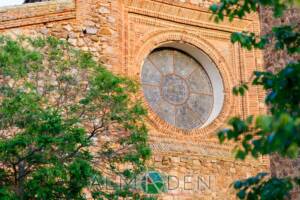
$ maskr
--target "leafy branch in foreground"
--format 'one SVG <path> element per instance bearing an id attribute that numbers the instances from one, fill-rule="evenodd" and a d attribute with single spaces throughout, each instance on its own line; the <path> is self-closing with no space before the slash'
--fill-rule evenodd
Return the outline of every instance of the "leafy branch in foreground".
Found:
<path id="1" fill-rule="evenodd" d="M 280 70 L 276 72 L 260 71 L 254 72 L 251 84 L 254 86 L 262 87 L 267 93 L 265 100 L 266 105 L 269 109 L 269 114 L 257 116 L 250 116 L 245 119 L 238 117 L 230 119 L 229 124 L 229 128 L 222 130 L 218 133 L 220 142 L 231 141 L 236 142 L 235 153 L 236 158 L 243 160 L 249 155 L 255 158 L 265 155 L 271 155 L 275 153 L 293 159 L 298 158 L 299 154 L 300 140 L 300 64 L 299 56 L 300 50 L 300 24 L 297 22 L 293 24 L 286 24 L 273 27 L 271 33 L 261 36 L 257 36 L 253 33 L 249 32 L 239 32 L 231 34 L 231 40 L 233 43 L 237 42 L 244 48 L 250 50 L 254 48 L 261 49 L 269 48 L 273 48 L 278 51 L 285 51 L 289 55 L 294 56 L 295 59 L 289 63 Z M 295 186 L 299 185 L 299 177 L 270 177 L 265 173 L 261 173 L 256 176 L 241 181 L 237 181 L 232 185 L 237 190 L 237 197 L 241 199 L 256 200 L 254 199 L 275 200 L 290 199 L 290 193 Z M 231 22 L 236 17 L 241 19 L 251 12 L 257 12 L 259 7 L 267 7 L 273 9 L 274 17 L 281 17 L 287 8 L 291 7 L 296 2 L 290 1 L 281 1 L 273 0 L 253 1 L 221 0 L 219 4 L 214 4 L 210 8 L 214 14 L 216 22 L 223 21 L 227 16 Z M 244 95 L 247 91 L 249 87 L 249 83 L 242 83 L 233 89 L 234 95 Z"/>
<path id="2" fill-rule="evenodd" d="M 94 187 L 94 177 L 100 177 L 112 183 L 111 185 L 117 185 L 117 176 L 128 182 L 145 170 L 145 163 L 150 155 L 150 149 L 147 143 L 147 129 L 144 124 L 143 119 L 146 112 L 135 95 L 138 88 L 135 82 L 113 74 L 94 61 L 91 54 L 73 49 L 66 43 L 53 37 L 43 38 L 34 38 L 20 37 L 15 40 L 1 35 L 0 40 L 0 73 L 1 77 L 0 98 L 0 197 L 6 199 L 86 199 L 88 194 L 95 199 L 116 199 L 120 198 L 149 199 L 134 188 L 127 186 L 105 188 L 105 182 L 98 182 L 102 187 Z"/>
<path id="3" fill-rule="evenodd" d="M 264 49 L 268 43 L 269 45 L 274 39 L 274 43 L 275 49 L 279 50 L 283 50 L 287 51 L 287 53 L 291 55 L 291 54 L 300 53 L 300 21 L 299 24 L 285 25 L 280 26 L 276 27 L 273 27 L 272 32 L 272 33 L 267 34 L 260 37 L 256 36 L 254 33 L 244 32 L 236 32 L 232 34 L 231 39 L 232 43 L 233 43 L 237 42 L 241 44 L 241 46 L 249 50 L 253 49 L 251 48 Z"/>

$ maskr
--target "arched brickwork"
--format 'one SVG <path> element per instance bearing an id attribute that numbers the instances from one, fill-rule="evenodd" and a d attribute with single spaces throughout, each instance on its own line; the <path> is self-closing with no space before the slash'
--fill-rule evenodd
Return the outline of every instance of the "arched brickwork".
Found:
<path id="1" fill-rule="evenodd" d="M 168 29 L 164 31 L 158 31 L 146 36 L 137 42 L 135 48 L 136 55 L 132 65 L 128 68 L 128 74 L 139 80 L 142 65 L 144 60 L 150 53 L 152 51 L 158 47 L 169 42 L 173 42 L 186 43 L 195 46 L 209 56 L 209 57 L 215 64 L 218 68 L 223 80 L 224 89 L 224 93 L 225 97 L 223 107 L 219 115 L 212 123 L 207 126 L 203 128 L 198 128 L 191 131 L 184 131 L 174 127 L 168 124 L 162 120 L 151 110 L 150 106 L 145 103 L 149 111 L 149 118 L 151 125 L 155 127 L 159 132 L 167 134 L 172 134 L 172 138 L 184 134 L 188 134 L 192 137 L 203 137 L 204 135 L 211 134 L 215 133 L 226 121 L 230 115 L 232 108 L 234 104 L 234 100 L 230 90 L 233 86 L 232 80 L 234 79 L 228 70 L 229 66 L 222 55 L 222 53 L 217 50 L 206 40 L 197 35 L 188 32 Z"/>

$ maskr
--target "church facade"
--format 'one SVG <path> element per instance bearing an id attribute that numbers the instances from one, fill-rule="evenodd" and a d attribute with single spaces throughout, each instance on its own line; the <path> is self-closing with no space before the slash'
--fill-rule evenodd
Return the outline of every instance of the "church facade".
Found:
<path id="1" fill-rule="evenodd" d="M 234 144 L 228 144 L 220 145 L 216 135 L 217 131 L 225 127 L 228 120 L 233 116 L 242 116 L 255 115 L 267 112 L 264 106 L 264 94 L 261 88 L 251 87 L 244 97 L 237 97 L 232 94 L 232 87 L 243 81 L 248 81 L 251 77 L 253 71 L 261 69 L 263 65 L 263 53 L 257 50 L 246 51 L 237 44 L 232 44 L 230 40 L 230 33 L 238 31 L 250 31 L 260 35 L 260 20 L 258 15 L 252 14 L 241 20 L 236 19 L 231 23 L 226 20 L 217 24 L 211 20 L 211 13 L 208 8 L 211 4 L 211 0 L 55 0 L 0 8 L 0 33 L 14 35 L 24 34 L 29 35 L 52 35 L 66 40 L 75 47 L 92 53 L 105 67 L 118 74 L 125 75 L 136 80 L 142 85 L 138 94 L 143 100 L 149 112 L 147 122 L 149 127 L 150 143 L 153 153 L 149 166 L 162 174 L 166 175 L 167 192 L 161 194 L 161 199 L 194 200 L 198 199 L 211 200 L 224 200 L 235 199 L 235 194 L 230 185 L 234 180 L 250 177 L 262 171 L 269 171 L 269 158 L 262 158 L 255 160 L 250 158 L 243 162 L 235 160 L 232 153 Z"/>

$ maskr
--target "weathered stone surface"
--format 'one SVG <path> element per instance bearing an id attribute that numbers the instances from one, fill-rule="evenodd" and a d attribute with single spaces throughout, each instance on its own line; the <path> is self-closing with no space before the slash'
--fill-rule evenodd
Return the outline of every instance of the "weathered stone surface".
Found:
<path id="1" fill-rule="evenodd" d="M 68 25 L 64 26 L 64 29 L 68 31 L 72 31 L 73 28 L 72 27 L 70 24 L 66 24 Z"/>
<path id="2" fill-rule="evenodd" d="M 110 36 L 112 33 L 110 29 L 105 27 L 106 28 L 101 28 L 100 30 L 100 34 L 103 35 L 105 35 Z"/>
<path id="3" fill-rule="evenodd" d="M 98 13 L 105 14 L 109 14 L 110 12 L 110 11 L 107 7 L 101 6 L 98 11 L 100 12 Z"/>
<path id="4" fill-rule="evenodd" d="M 76 46 L 77 44 L 77 40 L 75 39 L 70 39 L 72 38 L 68 39 L 68 41 L 71 45 Z"/>
<path id="5" fill-rule="evenodd" d="M 86 29 L 86 33 L 89 34 L 96 34 L 98 31 L 98 29 L 93 27 L 87 27 Z"/>

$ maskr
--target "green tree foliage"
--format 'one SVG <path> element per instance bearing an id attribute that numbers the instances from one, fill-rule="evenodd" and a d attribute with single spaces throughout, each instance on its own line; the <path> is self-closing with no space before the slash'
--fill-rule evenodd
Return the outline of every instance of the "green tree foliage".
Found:
<path id="1" fill-rule="evenodd" d="M 248 88 L 248 84 L 255 86 L 262 87 L 267 93 L 265 100 L 266 105 L 270 109 L 269 114 L 257 116 L 249 116 L 246 120 L 236 116 L 229 121 L 229 128 L 223 130 L 218 133 L 219 138 L 222 143 L 225 141 L 234 141 L 236 144 L 236 158 L 244 160 L 249 154 L 255 158 L 264 155 L 271 155 L 274 153 L 293 159 L 299 157 L 300 137 L 300 60 L 295 59 L 294 61 L 289 63 L 280 70 L 275 72 L 259 71 L 254 72 L 254 79 L 249 83 L 242 83 L 233 89 L 233 93 L 237 95 L 244 95 Z M 286 24 L 274 26 L 269 34 L 258 36 L 253 33 L 247 32 L 239 32 L 231 34 L 231 39 L 233 43 L 237 42 L 243 47 L 250 50 L 254 48 L 259 49 L 265 49 L 267 44 L 278 51 L 284 51 L 293 56 L 299 55 L 300 51 L 300 23 Z M 238 198 L 252 200 L 260 199 L 265 200 L 279 200 L 288 199 L 290 191 L 300 183 L 300 177 L 272 177 L 266 173 L 261 173 L 256 176 L 243 180 L 237 181 L 232 185 L 237 191 Z M 257 12 L 260 7 L 266 7 L 272 10 L 275 18 L 282 17 L 286 9 L 293 6 L 296 1 L 263 0 L 252 1 L 246 0 L 242 1 L 234 0 L 221 0 L 220 3 L 212 5 L 210 8 L 214 14 L 214 18 L 216 22 L 222 21 L 226 18 L 231 21 L 237 18 L 244 18 L 248 13 Z"/>
<path id="2" fill-rule="evenodd" d="M 146 112 L 135 95 L 138 89 L 135 82 L 113 74 L 95 62 L 90 54 L 73 49 L 65 42 L 52 37 L 44 38 L 33 38 L 20 37 L 14 40 L 8 37 L 0 36 L 0 73 L 1 77 L 0 100 L 0 199 L 85 199 L 86 190 L 96 199 L 117 199 L 121 197 L 130 197 L 134 199 L 146 199 L 134 188 L 127 184 L 120 187 L 117 177 L 128 183 L 145 169 L 145 161 L 150 157 L 150 149 L 147 143 L 147 129 L 144 124 L 143 119 Z"/>

